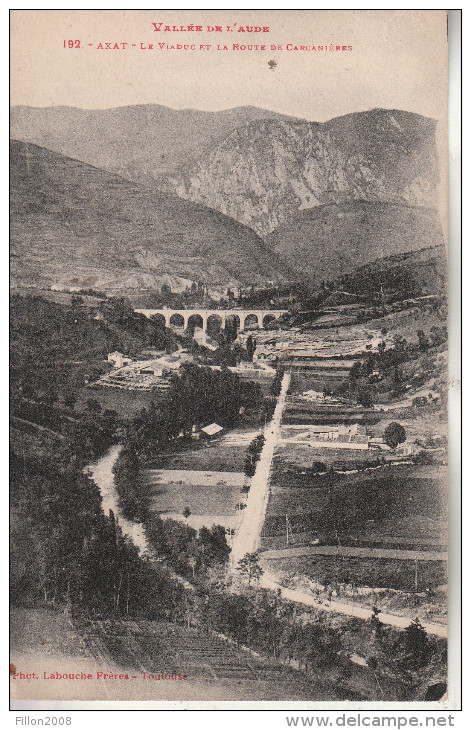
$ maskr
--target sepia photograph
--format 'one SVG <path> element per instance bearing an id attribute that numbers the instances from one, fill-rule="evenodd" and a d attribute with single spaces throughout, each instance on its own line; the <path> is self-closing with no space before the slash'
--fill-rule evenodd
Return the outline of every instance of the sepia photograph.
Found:
<path id="1" fill-rule="evenodd" d="M 91 701 L 152 702 L 161 707 L 271 706 L 282 702 L 351 707 L 409 703 L 441 709 L 449 698 L 448 603 L 448 61 L 447 10 L 11 10 L 10 15 L 10 690 L 13 703 Z"/>

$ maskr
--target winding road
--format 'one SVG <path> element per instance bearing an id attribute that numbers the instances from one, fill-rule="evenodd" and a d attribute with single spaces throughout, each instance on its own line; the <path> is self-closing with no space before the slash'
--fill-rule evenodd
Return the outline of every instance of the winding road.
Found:
<path id="1" fill-rule="evenodd" d="M 319 610 L 341 614 L 365 620 L 370 620 L 372 615 L 372 610 L 358 606 L 337 601 L 324 602 L 316 600 L 313 595 L 299 590 L 290 589 L 285 587 L 278 582 L 275 575 L 266 570 L 265 564 L 263 567 L 265 571 L 260 580 L 260 587 L 280 592 L 281 597 L 287 600 L 313 607 Z M 404 629 L 408 627 L 412 620 L 410 617 L 404 617 L 393 614 L 379 613 L 378 618 L 382 623 L 399 628 Z M 447 626 L 442 624 L 426 622 L 420 621 L 427 633 L 442 638 L 447 638 Z"/>
<path id="2" fill-rule="evenodd" d="M 256 551 L 260 548 L 261 531 L 264 523 L 269 494 L 269 485 L 271 466 L 275 448 L 280 434 L 280 424 L 291 375 L 285 374 L 282 381 L 280 395 L 272 420 L 264 431 L 265 441 L 252 483 L 246 508 L 243 513 L 233 543 L 231 555 L 230 572 L 235 573 L 238 562 L 247 553 Z M 111 509 L 115 515 L 124 534 L 128 535 L 143 555 L 148 548 L 142 524 L 132 522 L 123 517 L 119 508 L 114 481 L 113 467 L 121 449 L 120 444 L 110 448 L 108 452 L 95 463 L 88 466 L 85 471 L 89 473 L 99 488 L 102 496 L 102 506 L 106 515 Z M 281 596 L 287 600 L 313 607 L 319 610 L 336 613 L 367 620 L 371 619 L 371 609 L 337 601 L 319 602 L 312 594 L 288 588 L 278 582 L 278 577 L 267 569 L 267 562 L 271 557 L 282 557 L 281 553 L 287 553 L 291 555 L 295 549 L 267 551 L 262 554 L 264 573 L 260 581 L 260 587 L 281 592 Z M 382 623 L 404 629 L 412 622 L 410 618 L 385 613 L 381 613 L 377 616 Z M 443 638 L 447 638 L 447 625 L 428 622 L 421 622 L 428 634 Z M 308 548 L 312 554 L 319 554 L 320 548 Z M 431 553 L 424 553 L 429 560 Z M 307 548 L 301 548 L 303 554 Z"/>
<path id="3" fill-rule="evenodd" d="M 121 445 L 115 445 L 110 448 L 102 458 L 100 458 L 97 462 L 86 467 L 85 472 L 89 474 L 99 488 L 102 498 L 102 507 L 106 516 L 112 510 L 124 535 L 127 535 L 138 548 L 141 554 L 145 553 L 148 548 L 143 525 L 126 519 L 121 513 L 118 503 L 118 497 L 116 491 L 114 480 L 113 468 L 122 447 Z"/>

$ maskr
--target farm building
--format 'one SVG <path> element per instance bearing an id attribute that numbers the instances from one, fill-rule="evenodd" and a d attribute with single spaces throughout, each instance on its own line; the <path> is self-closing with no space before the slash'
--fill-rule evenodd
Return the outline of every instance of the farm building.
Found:
<path id="1" fill-rule="evenodd" d="M 139 369 L 139 373 L 145 375 L 151 375 L 159 377 L 162 377 L 163 373 L 163 368 L 157 364 L 153 363 L 154 364 L 147 365 Z"/>
<path id="2" fill-rule="evenodd" d="M 212 440 L 216 438 L 222 434 L 224 430 L 223 427 L 216 423 L 213 423 L 206 426 L 201 429 L 202 436 Z"/>
<path id="3" fill-rule="evenodd" d="M 337 433 L 337 441 L 342 442 L 364 444 L 368 444 L 368 437 L 366 427 L 360 424 L 354 424 L 350 425 L 339 425 Z"/>
<path id="4" fill-rule="evenodd" d="M 117 368 L 120 368 L 131 363 L 132 359 L 128 357 L 125 357 L 122 353 L 118 352 L 114 352 L 107 355 L 107 361 Z"/>

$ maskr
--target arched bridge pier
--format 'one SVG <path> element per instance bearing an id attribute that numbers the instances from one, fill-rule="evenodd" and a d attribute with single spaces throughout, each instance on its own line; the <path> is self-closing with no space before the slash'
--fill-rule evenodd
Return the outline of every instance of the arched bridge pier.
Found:
<path id="1" fill-rule="evenodd" d="M 224 329 L 228 320 L 236 321 L 237 330 L 243 330 L 251 324 L 257 323 L 258 329 L 265 329 L 268 323 L 279 318 L 289 310 L 262 309 L 204 309 L 200 308 L 190 309 L 177 309 L 163 308 L 161 309 L 136 309 L 135 311 L 144 315 L 149 318 L 157 316 L 163 317 L 167 328 L 173 327 L 187 329 L 192 319 L 196 326 L 200 326 L 206 335 L 210 318 L 217 318 L 220 324 L 220 328 Z"/>

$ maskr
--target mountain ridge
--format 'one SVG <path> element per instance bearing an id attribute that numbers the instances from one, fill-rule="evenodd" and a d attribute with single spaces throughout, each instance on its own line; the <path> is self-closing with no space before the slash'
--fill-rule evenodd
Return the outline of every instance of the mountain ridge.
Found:
<path id="1" fill-rule="evenodd" d="M 66 156 L 77 161 L 87 157 L 104 191 L 110 183 L 103 174 L 120 175 L 121 185 L 129 184 L 128 195 L 136 197 L 139 210 L 153 200 L 171 207 L 173 216 L 207 216 L 211 221 L 211 238 L 218 251 L 203 252 L 201 242 L 205 240 L 204 226 L 196 225 L 199 248 L 187 243 L 184 253 L 175 249 L 175 241 L 158 245 L 160 258 L 156 259 L 151 245 L 129 246 L 126 254 L 139 274 L 133 287 L 155 281 L 155 271 L 165 260 L 167 283 L 179 286 L 177 279 L 190 279 L 189 258 L 193 257 L 195 271 L 212 281 L 246 282 L 251 279 L 248 261 L 261 255 L 262 265 L 253 264 L 257 281 L 300 278 L 311 283 L 352 271 L 352 266 L 367 264 L 372 259 L 440 244 L 444 241 L 436 213 L 438 173 L 434 120 L 410 112 L 380 109 L 349 113 L 325 122 L 312 122 L 251 107 L 238 107 L 218 112 L 202 112 L 198 110 L 174 110 L 161 105 L 135 105 L 95 111 L 67 107 L 55 108 L 26 108 L 26 113 L 11 111 L 20 127 L 31 113 L 25 134 L 46 138 L 42 149 L 66 145 L 84 153 Z M 237 254 L 235 241 L 250 240 L 253 253 Z M 193 237 L 179 232 L 180 241 L 188 241 Z M 190 204 L 191 209 L 179 208 L 177 202 Z M 229 220 L 244 227 L 240 230 L 232 228 Z M 138 238 L 147 238 L 142 224 Z M 228 247 L 225 243 L 225 232 L 229 227 Z M 38 125 L 37 111 L 44 121 Z M 219 267 L 218 256 L 225 260 Z M 77 124 L 78 115 L 84 124 Z"/>
<path id="2" fill-rule="evenodd" d="M 288 118 L 277 113 L 251 106 L 242 106 L 216 112 L 209 112 L 191 109 L 179 110 L 156 104 L 122 106 L 106 109 L 84 109 L 69 106 L 45 107 L 12 106 L 10 112 L 11 138 L 42 146 L 64 155 L 115 173 L 137 182 L 146 182 L 153 185 L 158 174 L 170 171 L 185 160 L 203 154 L 213 144 L 235 128 L 255 119 L 271 117 Z"/>
<path id="3" fill-rule="evenodd" d="M 380 108 L 347 114 L 322 122 L 310 121 L 251 106 L 244 106 L 213 112 L 190 109 L 176 110 L 160 105 L 147 104 L 125 106 L 102 110 L 86 110 L 75 107 L 11 107 L 11 133 L 13 137 L 41 146 L 133 180 L 205 205 L 221 212 L 265 235 L 283 223 L 297 210 L 353 198 L 408 202 L 420 206 L 435 207 L 438 169 L 435 141 L 435 120 L 410 112 Z"/>
<path id="4" fill-rule="evenodd" d="M 157 289 L 170 279 L 183 288 L 195 280 L 218 286 L 287 280 L 287 267 L 252 230 L 217 212 L 161 191 L 151 190 L 113 174 L 38 146 L 18 141 L 11 141 L 11 223 L 12 279 L 21 284 L 68 286 L 92 286 L 110 291 Z"/>
<path id="5" fill-rule="evenodd" d="M 186 199 L 197 201 L 222 212 L 251 227 L 261 235 L 267 235 L 284 223 L 298 210 L 311 208 L 331 202 L 336 203 L 357 199 L 404 203 L 417 206 L 435 208 L 437 204 L 438 165 L 435 142 L 435 121 L 419 115 L 382 109 L 346 115 L 324 123 L 308 122 L 301 120 L 258 120 L 232 131 L 204 158 L 186 161 L 173 173 L 158 177 L 158 188 L 173 192 Z"/>
<path id="6" fill-rule="evenodd" d="M 322 280 L 333 279 L 340 275 L 349 273 L 376 260 L 442 245 L 444 242 L 436 209 L 379 201 L 366 201 L 356 200 L 338 204 L 332 203 L 298 212 L 264 239 L 283 258 L 301 279 L 307 280 L 312 284 L 319 284 Z"/>

